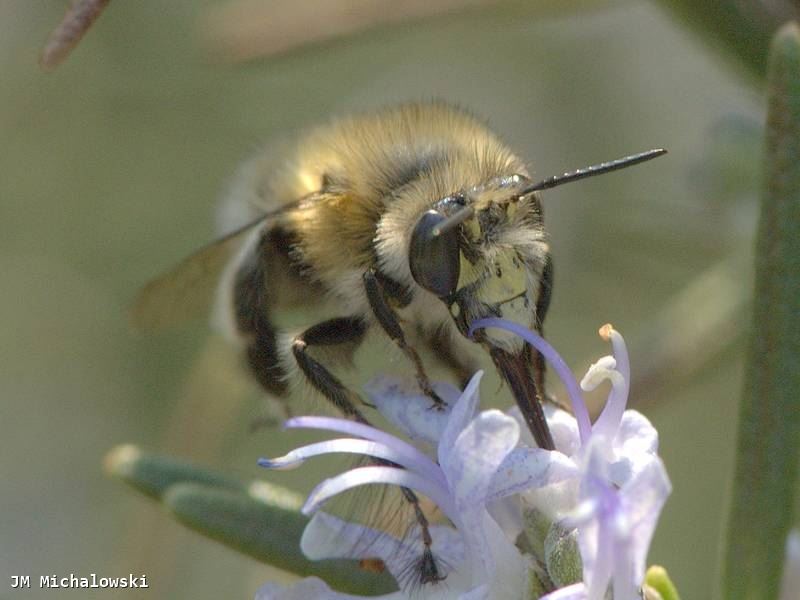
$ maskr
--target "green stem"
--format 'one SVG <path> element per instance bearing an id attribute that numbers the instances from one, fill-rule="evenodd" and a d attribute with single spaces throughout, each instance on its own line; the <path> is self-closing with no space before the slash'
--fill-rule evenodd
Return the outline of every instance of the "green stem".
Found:
<path id="1" fill-rule="evenodd" d="M 762 80 L 767 70 L 767 57 L 769 44 L 773 34 L 782 23 L 799 16 L 798 10 L 789 3 L 774 3 L 770 8 L 754 0 L 743 2 L 736 0 L 661 0 L 661 4 L 670 10 L 683 24 L 729 56 L 734 58 L 751 74 Z"/>
<path id="2" fill-rule="evenodd" d="M 732 502 L 727 529 L 726 547 L 722 571 L 722 598 L 729 600 L 776 599 L 778 595 L 786 536 L 792 524 L 792 509 L 795 505 L 800 451 L 800 29 L 793 23 L 782 28 L 773 40 L 768 71 L 768 113 L 766 131 L 766 183 L 763 194 L 756 249 L 755 305 L 744 391 L 740 406 L 738 440 Z"/>

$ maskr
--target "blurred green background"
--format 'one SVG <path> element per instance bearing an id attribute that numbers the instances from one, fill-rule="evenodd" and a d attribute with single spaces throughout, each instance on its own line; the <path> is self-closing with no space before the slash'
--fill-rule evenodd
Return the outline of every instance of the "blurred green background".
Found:
<path id="1" fill-rule="evenodd" d="M 227 63 L 200 33 L 217 1 L 113 2 L 71 57 L 52 74 L 37 67 L 38 51 L 67 3 L 6 0 L 0 3 L 0 272 L 4 278 L 0 300 L 0 381 L 3 491 L 0 500 L 0 597 L 39 597 L 38 576 L 147 574 L 149 591 L 50 592 L 47 597 L 247 598 L 276 572 L 182 528 L 159 507 L 102 474 L 106 451 L 123 441 L 186 458 L 243 478 L 260 477 L 255 459 L 287 450 L 290 438 L 271 431 L 250 434 L 249 423 L 262 412 L 260 399 L 229 367 L 233 360 L 202 326 L 142 339 L 129 331 L 126 310 L 140 285 L 210 238 L 217 195 L 239 162 L 262 142 L 343 112 L 405 100 L 441 97 L 481 113 L 541 177 L 657 146 L 667 147 L 671 154 L 647 165 L 544 193 L 556 267 L 556 289 L 546 332 L 577 373 L 606 351 L 595 330 L 611 321 L 629 340 L 635 376 L 632 401 L 651 418 L 661 433 L 661 451 L 674 484 L 649 559 L 667 567 L 685 599 L 710 597 L 734 446 L 735 408 L 741 384 L 743 324 L 747 324 L 763 101 L 757 81 L 714 53 L 655 4 L 647 2 L 546 2 L 500 7 L 377 30 L 242 64 Z M 273 479 L 304 491 L 315 481 L 305 470 Z M 34 590 L 10 590 L 11 575 L 31 575 Z"/>

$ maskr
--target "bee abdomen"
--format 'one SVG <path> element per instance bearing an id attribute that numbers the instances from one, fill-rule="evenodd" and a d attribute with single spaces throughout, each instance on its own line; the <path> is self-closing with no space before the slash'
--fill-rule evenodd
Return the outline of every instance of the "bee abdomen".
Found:
<path id="1" fill-rule="evenodd" d="M 259 241 L 254 251 L 249 253 L 239 266 L 235 276 L 233 291 L 233 307 L 237 331 L 246 341 L 246 361 L 253 375 L 261 386 L 269 392 L 281 396 L 287 394 L 286 374 L 280 363 L 278 347 L 278 334 L 269 319 L 269 306 L 267 290 L 267 268 L 265 261 L 264 247 L 268 242 L 268 236 L 263 236 Z"/>

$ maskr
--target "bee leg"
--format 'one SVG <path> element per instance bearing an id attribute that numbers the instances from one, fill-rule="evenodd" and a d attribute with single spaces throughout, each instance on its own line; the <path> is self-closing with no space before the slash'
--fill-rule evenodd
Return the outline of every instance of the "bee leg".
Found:
<path id="1" fill-rule="evenodd" d="M 364 273 L 363 277 L 367 298 L 373 313 L 381 327 L 412 363 L 415 367 L 417 381 L 422 391 L 432 399 L 436 408 L 443 408 L 446 404 L 434 391 L 420 358 L 414 348 L 407 343 L 405 335 L 394 310 L 388 303 L 384 286 L 379 279 L 375 269 L 369 269 Z"/>
<path id="2" fill-rule="evenodd" d="M 441 574 L 431 549 L 433 541 L 430 533 L 429 522 L 421 507 L 419 499 L 415 492 L 408 488 L 403 487 L 401 490 L 403 496 L 411 505 L 414 511 L 414 515 L 421 532 L 423 547 L 423 553 L 420 559 L 416 564 L 418 571 L 419 581 L 423 584 L 427 584 L 436 583 L 444 580 L 446 576 Z"/>
<path id="3" fill-rule="evenodd" d="M 365 419 L 355 405 L 362 404 L 361 398 L 354 392 L 350 390 L 322 364 L 310 356 L 307 349 L 314 346 L 330 346 L 361 341 L 367 329 L 366 323 L 359 317 L 340 317 L 321 322 L 307 329 L 293 339 L 291 346 L 291 350 L 297 365 L 314 388 L 322 394 L 345 415 L 357 421 L 367 423 Z"/>
<path id="4" fill-rule="evenodd" d="M 343 317 L 321 322 L 309 328 L 296 337 L 292 343 L 292 352 L 299 367 L 311 384 L 349 418 L 367 425 L 371 425 L 356 407 L 361 401 L 358 395 L 350 390 L 334 375 L 309 355 L 308 348 L 315 346 L 327 346 L 360 341 L 366 332 L 367 327 L 362 319 L 355 317 Z M 405 501 L 411 505 L 422 539 L 423 553 L 418 565 L 421 583 L 430 583 L 443 580 L 431 550 L 432 540 L 429 523 L 421 507 L 417 494 L 404 486 L 401 490 Z M 395 463 L 374 457 L 370 459 L 376 464 L 402 468 Z"/>
<path id="5" fill-rule="evenodd" d="M 426 344 L 440 361 L 447 367 L 458 380 L 461 389 L 465 388 L 474 373 L 478 370 L 477 366 L 468 361 L 463 360 L 454 350 L 451 338 L 446 330 L 442 328 L 437 328 L 432 331 L 426 331 L 422 333 Z"/>

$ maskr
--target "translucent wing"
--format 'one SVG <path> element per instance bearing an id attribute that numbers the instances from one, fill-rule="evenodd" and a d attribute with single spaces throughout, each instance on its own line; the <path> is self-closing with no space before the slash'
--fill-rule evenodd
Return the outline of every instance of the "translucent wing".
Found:
<path id="1" fill-rule="evenodd" d="M 149 332 L 184 323 L 192 319 L 208 314 L 213 305 L 215 289 L 224 268 L 234 255 L 248 235 L 257 228 L 266 224 L 271 215 L 266 215 L 203 247 L 180 262 L 171 270 L 152 280 L 139 292 L 131 311 L 131 323 L 137 331 Z"/>

